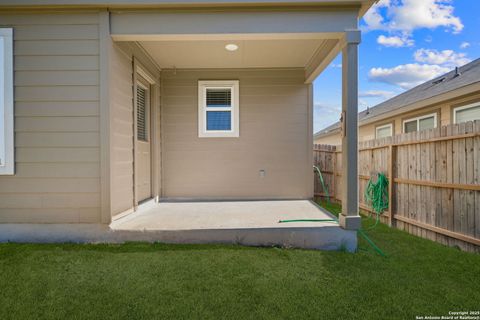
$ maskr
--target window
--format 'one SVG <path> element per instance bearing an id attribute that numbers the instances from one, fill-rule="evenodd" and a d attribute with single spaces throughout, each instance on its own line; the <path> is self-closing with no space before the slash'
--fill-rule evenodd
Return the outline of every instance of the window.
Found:
<path id="1" fill-rule="evenodd" d="M 198 116 L 199 130 L 199 137 L 239 137 L 239 81 L 199 81 L 198 87 L 199 99 L 199 112 Z"/>
<path id="2" fill-rule="evenodd" d="M 14 174 L 14 130 L 13 125 L 14 121 L 13 116 L 13 30 L 10 28 L 0 28 L 0 174 Z"/>
<path id="3" fill-rule="evenodd" d="M 376 139 L 378 139 L 392 136 L 393 134 L 393 128 L 392 124 L 387 124 L 385 125 L 384 125 L 376 127 Z"/>
<path id="4" fill-rule="evenodd" d="M 453 113 L 454 119 L 454 123 L 458 123 L 477 120 L 480 120 L 480 103 L 474 103 L 464 106 L 455 108 Z"/>
<path id="5" fill-rule="evenodd" d="M 437 126 L 437 113 L 431 114 L 414 118 L 403 121 L 404 133 L 408 133 L 413 132 L 429 129 L 436 128 Z"/>
<path id="6" fill-rule="evenodd" d="M 147 86 L 140 82 L 137 85 L 137 93 L 136 97 L 137 103 L 137 140 L 144 141 L 148 141 L 148 125 L 149 113 L 148 115 L 149 107 L 149 91 Z"/>

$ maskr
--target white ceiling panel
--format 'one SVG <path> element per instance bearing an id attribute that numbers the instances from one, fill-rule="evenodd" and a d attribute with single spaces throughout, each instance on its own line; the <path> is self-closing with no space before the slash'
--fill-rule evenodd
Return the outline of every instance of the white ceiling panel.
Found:
<path id="1" fill-rule="evenodd" d="M 140 42 L 144 49 L 148 52 L 161 68 L 253 68 L 286 67 L 304 67 L 309 61 L 323 40 L 301 39 L 295 40 L 248 40 L 226 41 L 215 41 L 211 40 L 203 41 L 172 41 Z M 225 46 L 230 43 L 234 43 L 239 47 L 237 51 L 230 52 L 225 49 Z"/>

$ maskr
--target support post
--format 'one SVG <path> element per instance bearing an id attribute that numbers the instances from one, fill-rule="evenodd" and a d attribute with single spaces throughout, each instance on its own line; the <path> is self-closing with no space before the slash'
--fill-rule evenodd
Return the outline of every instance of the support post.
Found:
<path id="1" fill-rule="evenodd" d="M 361 40 L 361 35 L 359 30 L 345 30 L 345 45 L 342 51 L 342 152 L 342 211 L 339 217 L 339 222 L 341 227 L 348 230 L 358 230 L 361 226 L 361 219 L 359 215 L 358 197 L 358 46 Z"/>

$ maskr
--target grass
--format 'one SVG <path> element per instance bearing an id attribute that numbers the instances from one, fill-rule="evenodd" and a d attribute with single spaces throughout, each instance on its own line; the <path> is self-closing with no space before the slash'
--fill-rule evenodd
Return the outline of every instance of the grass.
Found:
<path id="1" fill-rule="evenodd" d="M 479 310 L 480 255 L 469 254 L 380 225 L 368 234 L 389 257 L 384 259 L 361 240 L 358 254 L 274 248 L 255 248 L 221 245 L 174 245 L 133 243 L 122 245 L 32 244 L 0 244 L 0 319 L 159 319 L 307 319 L 415 319 L 415 315 L 447 315 L 449 311 Z M 323 204 L 331 211 L 338 212 L 339 206 Z M 365 226 L 374 223 L 365 217 Z"/>

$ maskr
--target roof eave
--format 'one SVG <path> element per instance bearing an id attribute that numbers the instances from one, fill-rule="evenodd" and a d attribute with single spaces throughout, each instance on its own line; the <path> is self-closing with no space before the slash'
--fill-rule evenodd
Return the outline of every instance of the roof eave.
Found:
<path id="1" fill-rule="evenodd" d="M 324 133 L 318 133 L 314 134 L 314 139 L 323 138 L 323 137 L 327 137 L 340 132 L 340 128 L 336 128 Z"/>
<path id="2" fill-rule="evenodd" d="M 141 0 L 133 2 L 130 0 L 70 0 L 5 0 L 0 3 L 0 8 L 8 8 L 31 9 L 37 8 L 48 9 L 102 9 L 109 8 L 118 9 L 177 8 L 208 8 L 229 7 L 233 8 L 237 7 L 241 8 L 248 7 L 303 7 L 348 8 L 358 8 L 361 16 L 374 4 L 375 0 L 304 0 L 300 1 L 288 0 L 208 0 L 201 1 L 193 0 L 182 0 L 178 1 L 170 0 Z"/>
<path id="3" fill-rule="evenodd" d="M 392 111 L 381 114 L 367 119 L 359 120 L 359 126 L 361 126 L 369 124 L 389 118 L 425 107 L 439 103 L 444 101 L 449 100 L 473 93 L 480 90 L 480 82 L 475 82 L 477 83 L 470 84 L 426 99 L 420 100 Z"/>

